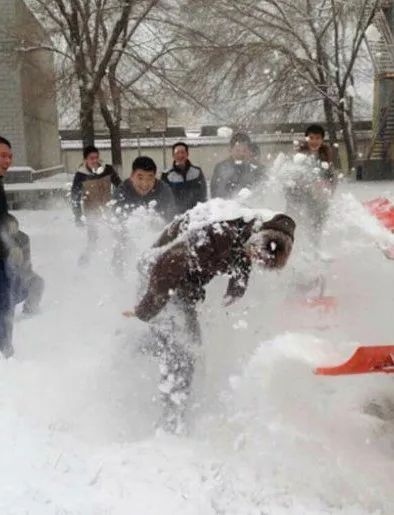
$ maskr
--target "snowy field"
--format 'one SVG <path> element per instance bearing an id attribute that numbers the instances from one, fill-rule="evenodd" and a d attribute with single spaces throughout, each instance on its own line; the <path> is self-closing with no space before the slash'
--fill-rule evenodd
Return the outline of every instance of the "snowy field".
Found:
<path id="1" fill-rule="evenodd" d="M 135 259 L 155 238 L 160 227 L 139 213 L 130 222 L 133 244 L 126 280 L 122 281 L 111 272 L 112 231 L 103 231 L 94 262 L 85 268 L 76 266 L 84 245 L 84 232 L 74 227 L 70 209 L 16 213 L 23 229 L 31 235 L 35 268 L 46 280 L 47 288 L 40 316 L 28 320 L 18 313 L 15 329 L 16 358 L 0 362 L 0 515 L 313 515 L 390 515 L 394 513 L 394 376 L 318 377 L 313 374 L 314 366 L 336 364 L 346 359 L 358 344 L 394 344 L 394 262 L 386 260 L 373 241 L 385 242 L 386 234 L 363 211 L 352 195 L 363 201 L 381 195 L 394 199 L 394 183 L 359 183 L 340 186 L 325 238 L 325 250 L 334 260 L 327 264 L 328 293 L 338 297 L 338 313 L 321 314 L 307 308 L 291 308 L 286 300 L 287 289 L 306 262 L 300 239 L 287 268 L 283 273 L 255 273 L 245 299 L 227 310 L 221 304 L 226 282 L 218 277 L 208 289 L 207 301 L 201 308 L 205 356 L 197 374 L 189 419 L 190 435 L 181 438 L 156 433 L 154 427 L 160 407 L 154 402 L 158 373 L 155 361 L 141 354 L 138 349 L 147 327 L 141 322 L 121 319 L 121 310 L 132 307 L 136 296 Z M 279 196 L 260 207 L 283 209 Z"/>

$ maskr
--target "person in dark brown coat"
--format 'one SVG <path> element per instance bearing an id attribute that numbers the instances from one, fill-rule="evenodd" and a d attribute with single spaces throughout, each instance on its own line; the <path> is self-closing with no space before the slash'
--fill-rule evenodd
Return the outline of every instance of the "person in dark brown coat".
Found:
<path id="1" fill-rule="evenodd" d="M 331 200 L 336 187 L 337 179 L 333 164 L 332 151 L 330 146 L 324 141 L 325 131 L 320 125 L 310 125 L 305 132 L 305 139 L 297 148 L 297 154 L 305 157 L 303 164 L 303 173 L 293 178 L 290 182 L 285 184 L 285 193 L 287 202 L 286 211 L 301 225 L 300 221 L 306 221 L 309 234 L 315 248 L 319 247 L 322 230 L 327 219 Z"/>
<path id="2" fill-rule="evenodd" d="M 205 299 L 205 287 L 215 276 L 222 275 L 230 276 L 225 298 L 225 305 L 229 305 L 243 296 L 247 288 L 253 261 L 268 269 L 278 269 L 284 267 L 291 252 L 294 236 L 295 224 L 291 218 L 281 213 L 266 221 L 256 212 L 256 216 L 216 221 L 194 223 L 192 211 L 177 219 L 172 225 L 168 226 L 155 245 L 157 254 L 148 266 L 148 284 L 146 292 L 133 311 L 128 311 L 123 314 L 128 317 L 135 316 L 146 323 L 151 321 L 157 354 L 161 359 L 160 369 L 162 374 L 160 390 L 164 405 L 163 428 L 176 433 L 182 426 L 183 415 L 193 376 L 195 359 L 195 350 L 200 344 L 200 331 L 195 304 Z M 165 311 L 165 316 L 159 315 Z"/>

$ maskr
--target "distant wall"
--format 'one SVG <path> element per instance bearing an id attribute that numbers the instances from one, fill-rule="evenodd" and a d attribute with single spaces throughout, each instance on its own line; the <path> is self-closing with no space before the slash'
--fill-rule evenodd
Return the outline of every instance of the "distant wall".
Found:
<path id="1" fill-rule="evenodd" d="M 207 138 L 182 138 L 190 147 L 190 157 L 192 162 L 202 168 L 207 176 L 211 176 L 215 164 L 228 157 L 229 149 L 228 141 L 223 139 L 206 137 Z M 281 152 L 292 153 L 294 147 L 293 142 L 297 135 L 278 138 L 275 142 L 275 134 L 270 137 L 258 136 L 254 139 L 259 143 L 262 154 L 262 162 L 268 164 Z M 70 173 L 75 172 L 82 160 L 82 145 L 77 142 L 63 142 L 62 157 L 65 170 Z M 163 152 L 161 140 L 150 141 L 148 140 L 141 140 L 141 154 L 150 156 L 154 159 L 159 169 L 163 170 Z M 126 178 L 130 173 L 132 161 L 138 156 L 138 147 L 136 141 L 124 142 L 123 149 L 123 177 Z M 100 149 L 102 159 L 109 164 L 111 156 L 108 142 L 97 141 L 97 145 Z M 366 133 L 359 136 L 359 153 L 366 154 L 370 140 L 370 132 Z M 165 155 L 168 167 L 172 162 L 171 145 L 179 139 L 167 140 Z M 339 150 L 341 161 L 346 162 L 344 145 L 340 143 Z"/>

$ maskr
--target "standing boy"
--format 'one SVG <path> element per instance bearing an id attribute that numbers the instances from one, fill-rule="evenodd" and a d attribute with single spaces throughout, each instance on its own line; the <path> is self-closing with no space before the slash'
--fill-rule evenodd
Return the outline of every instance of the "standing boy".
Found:
<path id="1" fill-rule="evenodd" d="M 130 177 L 123 182 L 115 192 L 114 197 L 114 207 L 116 218 L 120 220 L 120 226 L 117 232 L 117 240 L 115 246 L 113 264 L 116 272 L 122 276 L 124 266 L 125 256 L 128 240 L 127 229 L 124 223 L 133 211 L 137 208 L 141 206 L 152 209 L 166 221 L 169 222 L 174 218 L 176 211 L 174 199 L 171 190 L 168 185 L 156 178 L 157 168 L 155 162 L 149 157 L 141 156 L 134 160 Z"/>
<path id="2" fill-rule="evenodd" d="M 11 144 L 6 138 L 0 137 L 0 217 L 8 212 L 8 207 L 3 181 L 6 174 L 12 163 L 13 156 Z"/>
<path id="3" fill-rule="evenodd" d="M 211 194 L 213 198 L 217 197 L 225 199 L 229 199 L 237 195 L 243 188 L 253 188 L 259 183 L 263 176 L 263 168 L 250 161 L 252 158 L 252 143 L 248 134 L 240 132 L 233 135 L 230 142 L 230 156 L 225 160 L 217 164 L 215 167 L 211 181 Z"/>
<path id="4" fill-rule="evenodd" d="M 9 253 L 9 249 L 7 245 L 6 220 L 6 216 L 8 212 L 8 206 L 5 192 L 3 182 L 4 177 L 12 163 L 13 156 L 10 142 L 6 139 L 0 136 L 0 351 L 4 356 L 9 357 L 13 355 L 12 339 L 13 315 L 11 305 L 11 285 L 7 267 L 7 260 Z"/>
<path id="5" fill-rule="evenodd" d="M 333 166 L 331 148 L 324 142 L 325 130 L 319 125 L 310 125 L 305 132 L 305 141 L 300 144 L 295 160 L 297 164 L 297 173 L 290 177 L 285 185 L 285 193 L 287 201 L 287 211 L 298 221 L 305 221 L 308 227 L 310 237 L 315 247 L 319 246 L 322 230 L 328 215 L 330 200 L 335 190 L 336 182 L 336 176 Z"/>
<path id="6" fill-rule="evenodd" d="M 207 199 L 207 187 L 205 178 L 201 168 L 192 164 L 189 159 L 189 148 L 187 144 L 183 142 L 179 142 L 174 144 L 172 149 L 173 153 L 173 164 L 171 168 L 162 174 L 161 178 L 171 189 L 174 196 L 177 214 L 182 214 L 196 206 L 200 202 L 205 202 Z"/>
<path id="7" fill-rule="evenodd" d="M 140 206 L 149 207 L 153 209 L 168 222 L 172 220 L 175 214 L 175 204 L 173 195 L 169 186 L 162 181 L 156 178 L 157 168 L 155 163 L 151 158 L 144 156 L 134 159 L 130 176 L 116 190 L 114 196 L 116 210 L 122 218 L 127 218 L 132 211 Z"/>
<path id="8" fill-rule="evenodd" d="M 84 264 L 88 262 L 92 253 L 95 249 L 98 237 L 98 227 L 99 219 L 108 203 L 110 202 L 112 197 L 111 186 L 118 187 L 121 183 L 121 179 L 114 169 L 109 165 L 104 165 L 100 160 L 99 152 L 97 148 L 93 146 L 89 146 L 83 149 L 83 163 L 75 174 L 71 191 L 72 207 L 75 218 L 75 222 L 79 226 L 83 225 L 82 215 L 85 215 L 87 230 L 87 248 L 84 254 L 81 256 L 80 263 Z"/>

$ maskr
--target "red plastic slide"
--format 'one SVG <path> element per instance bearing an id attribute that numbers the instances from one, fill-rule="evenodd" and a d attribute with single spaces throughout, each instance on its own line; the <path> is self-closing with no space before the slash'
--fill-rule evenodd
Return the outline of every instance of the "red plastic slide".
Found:
<path id="1" fill-rule="evenodd" d="M 371 215 L 378 219 L 384 226 L 387 230 L 394 232 L 394 207 L 393 203 L 389 200 L 385 198 L 377 198 L 362 204 L 367 208 Z"/>
<path id="2" fill-rule="evenodd" d="M 364 203 L 363 204 L 372 216 L 379 220 L 386 229 L 394 233 L 394 204 L 388 199 L 380 197 Z M 389 248 L 380 248 L 388 259 L 394 260 L 394 246 Z"/>
<path id="3" fill-rule="evenodd" d="M 367 346 L 363 347 L 359 347 L 348 361 L 338 366 L 328 367 L 320 367 L 315 370 L 315 374 L 320 375 L 345 375 L 354 374 L 377 373 L 394 373 L 394 346 Z"/>

